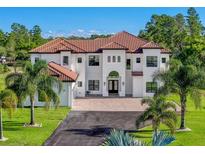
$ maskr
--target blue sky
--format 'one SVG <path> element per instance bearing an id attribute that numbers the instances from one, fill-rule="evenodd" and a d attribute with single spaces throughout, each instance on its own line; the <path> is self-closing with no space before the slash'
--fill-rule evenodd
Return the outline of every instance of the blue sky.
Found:
<path id="1" fill-rule="evenodd" d="M 9 32 L 10 30 L 10 25 L 14 22 L 23 24 L 30 29 L 34 25 L 39 25 L 42 29 L 43 35 L 44 37 L 53 36 L 66 36 L 73 35 L 84 36 L 88 36 L 95 33 L 100 34 L 115 33 L 124 30 L 134 34 L 138 34 L 139 30 L 144 28 L 146 23 L 149 21 L 152 14 L 162 14 L 175 15 L 178 13 L 183 13 L 185 16 L 187 12 L 187 8 L 166 8 L 162 7 L 158 8 L 152 8 L 146 7 L 148 8 L 0 8 L 0 29 Z M 205 25 L 205 8 L 195 8 L 199 14 L 203 24 Z"/>

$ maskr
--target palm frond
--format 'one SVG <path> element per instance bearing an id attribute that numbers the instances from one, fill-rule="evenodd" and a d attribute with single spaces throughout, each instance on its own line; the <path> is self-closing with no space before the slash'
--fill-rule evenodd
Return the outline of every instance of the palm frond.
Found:
<path id="1" fill-rule="evenodd" d="M 156 132 L 153 134 L 152 143 L 153 146 L 164 146 L 169 144 L 175 140 L 175 137 L 170 134 L 168 134 L 162 131 L 158 132 Z"/>
<path id="2" fill-rule="evenodd" d="M 16 95 L 13 91 L 9 89 L 7 89 L 3 90 L 0 94 L 0 107 L 1 107 L 5 108 L 8 112 L 8 113 L 11 118 L 12 113 L 16 107 L 16 105 L 18 101 L 18 99 Z"/>
<path id="3" fill-rule="evenodd" d="M 190 91 L 190 96 L 193 101 L 197 110 L 199 107 L 201 110 L 201 103 L 202 99 L 201 94 L 199 89 L 193 87 Z"/>
<path id="4" fill-rule="evenodd" d="M 171 133 L 173 134 L 175 132 L 176 126 L 176 122 L 171 119 L 168 119 L 164 118 L 162 122 L 163 124 L 167 126 L 170 130 Z"/>
<path id="5" fill-rule="evenodd" d="M 110 135 L 109 135 L 105 138 L 105 142 L 102 144 L 105 146 L 143 146 L 147 145 L 146 143 L 139 140 L 137 140 L 133 137 L 123 131 L 119 130 L 119 131 L 114 129 L 112 131 L 111 129 Z"/>
<path id="6" fill-rule="evenodd" d="M 153 99 L 149 97 L 146 97 L 142 99 L 141 102 L 142 105 L 147 104 L 147 105 L 151 105 L 153 103 Z"/>
<path id="7" fill-rule="evenodd" d="M 169 109 L 176 111 L 176 104 L 173 102 L 164 101 L 161 106 L 162 110 L 171 110 Z"/>

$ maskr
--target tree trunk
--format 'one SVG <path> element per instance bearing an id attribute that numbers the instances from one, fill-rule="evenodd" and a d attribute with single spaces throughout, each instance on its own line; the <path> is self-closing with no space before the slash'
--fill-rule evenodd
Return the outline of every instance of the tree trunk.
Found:
<path id="1" fill-rule="evenodd" d="M 0 139 L 3 139 L 3 130 L 2 117 L 2 109 L 0 105 Z"/>
<path id="2" fill-rule="evenodd" d="M 30 100 L 31 104 L 30 109 L 30 117 L 31 115 L 30 120 L 30 125 L 35 125 L 34 114 L 34 98 L 33 100 L 32 96 L 30 96 Z"/>
<path id="3" fill-rule="evenodd" d="M 181 120 L 180 129 L 185 129 L 186 128 L 185 125 L 185 119 L 186 105 L 186 94 L 182 94 L 180 95 L 181 105 Z"/>

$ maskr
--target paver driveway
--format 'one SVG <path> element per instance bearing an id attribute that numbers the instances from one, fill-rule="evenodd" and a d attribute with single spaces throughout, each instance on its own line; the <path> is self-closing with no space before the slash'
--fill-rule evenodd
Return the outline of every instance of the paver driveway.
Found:
<path id="1" fill-rule="evenodd" d="M 96 98 L 90 97 L 86 97 L 88 98 L 78 98 L 74 100 L 72 109 L 78 111 L 144 111 L 147 106 L 145 105 L 141 105 L 141 98 L 130 98 L 132 97 L 124 98 L 110 98 L 94 97 Z"/>
<path id="2" fill-rule="evenodd" d="M 44 145 L 69 146 L 94 146 L 101 145 L 103 142 L 105 137 L 109 132 L 110 128 L 115 128 L 124 130 L 129 131 L 134 131 L 136 130 L 135 125 L 135 121 L 137 116 L 138 116 L 143 112 L 112 112 L 106 111 L 108 112 L 94 111 L 71 111 L 68 116 L 64 121 L 57 129 L 50 138 L 46 141 Z"/>

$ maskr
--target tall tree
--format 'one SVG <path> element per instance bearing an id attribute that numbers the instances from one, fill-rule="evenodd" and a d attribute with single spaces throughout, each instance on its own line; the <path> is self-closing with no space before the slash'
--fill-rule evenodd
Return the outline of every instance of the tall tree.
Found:
<path id="1" fill-rule="evenodd" d="M 0 29 L 0 46 L 5 46 L 6 36 L 4 32 Z"/>
<path id="2" fill-rule="evenodd" d="M 42 31 L 40 27 L 41 26 L 36 25 L 31 29 L 30 34 L 30 40 L 31 46 L 29 47 L 33 48 L 38 46 L 42 44 L 43 42 L 44 44 L 44 40 L 41 35 Z"/>
<path id="3" fill-rule="evenodd" d="M 162 15 L 154 15 L 152 16 L 150 21 L 146 24 L 146 26 L 144 30 L 140 31 L 139 36 L 140 37 L 153 41 L 159 44 L 164 47 L 172 50 L 173 51 L 177 50 L 178 42 L 175 40 L 179 38 L 178 35 L 180 35 L 180 29 L 178 29 L 178 27 L 176 19 L 180 20 L 179 19 L 179 17 L 175 18 L 164 14 Z M 178 22 L 178 24 L 182 24 L 180 23 Z"/>
<path id="4" fill-rule="evenodd" d="M 12 29 L 10 36 L 11 34 L 14 38 L 16 43 L 16 50 L 27 49 L 29 49 L 29 36 L 28 29 L 23 25 L 17 23 L 13 23 L 11 26 L 11 30 Z"/>
<path id="5" fill-rule="evenodd" d="M 47 68 L 47 63 L 44 61 L 40 60 L 33 65 L 32 66 L 31 62 L 27 62 L 22 73 L 13 73 L 9 74 L 6 78 L 6 84 L 9 88 L 14 90 L 22 102 L 23 101 L 28 97 L 29 97 L 30 101 L 30 107 L 31 111 L 30 118 L 30 125 L 35 125 L 34 111 L 35 101 L 35 96 L 38 92 L 38 96 L 42 96 L 40 98 L 48 104 L 52 102 L 57 106 L 60 102 L 59 96 L 58 95 L 53 89 L 54 85 L 58 84 L 59 89 L 59 93 L 61 89 L 61 82 L 56 78 L 49 75 L 48 66 Z"/>
<path id="6" fill-rule="evenodd" d="M 192 37 L 195 36 L 200 36 L 202 35 L 204 31 L 204 27 L 201 22 L 198 14 L 195 9 L 196 8 L 191 7 L 190 9 L 189 7 L 187 14 L 188 14 L 187 19 L 187 24 L 188 30 L 190 34 Z"/>
<path id="7" fill-rule="evenodd" d="M 165 72 L 157 72 L 155 75 L 154 80 L 157 80 L 162 82 L 165 84 L 161 87 L 160 87 L 156 95 L 163 94 L 165 95 L 170 93 L 173 92 L 179 95 L 180 99 L 181 109 L 181 118 L 180 129 L 184 129 L 186 128 L 185 121 L 186 105 L 187 101 L 187 97 L 190 93 L 190 95 L 193 101 L 197 108 L 200 107 L 201 99 L 201 95 L 199 89 L 204 82 L 205 80 L 205 74 L 203 70 L 203 69 L 192 64 L 193 63 L 192 61 L 194 61 L 197 63 L 201 63 L 196 61 L 200 60 L 192 55 L 191 58 L 186 59 L 187 63 L 182 63 L 180 60 L 176 59 L 172 59 L 170 62 L 170 69 Z M 188 61 L 192 60 L 189 62 Z"/>

